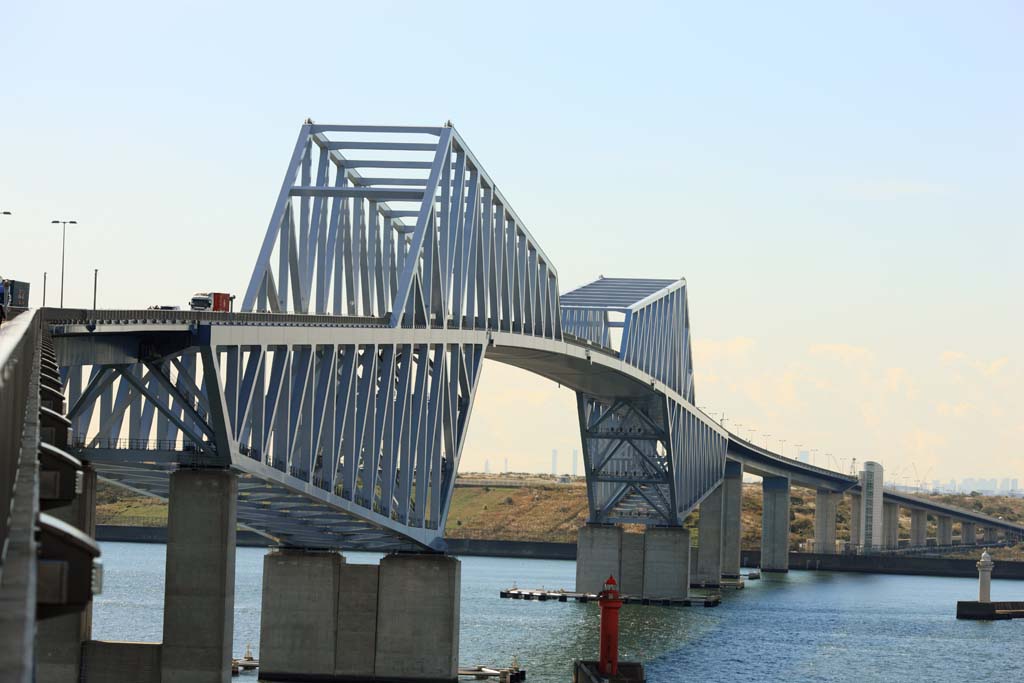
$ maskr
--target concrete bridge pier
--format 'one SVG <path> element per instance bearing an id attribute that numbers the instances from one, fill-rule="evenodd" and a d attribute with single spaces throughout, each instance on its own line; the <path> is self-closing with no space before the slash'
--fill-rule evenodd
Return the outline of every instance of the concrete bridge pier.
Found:
<path id="1" fill-rule="evenodd" d="M 720 483 L 699 505 L 700 514 L 698 521 L 698 550 L 696 571 L 690 582 L 691 586 L 716 588 L 720 586 L 722 570 L 723 513 L 724 483 Z"/>
<path id="2" fill-rule="evenodd" d="M 942 546 L 951 546 L 953 535 L 953 521 L 951 516 L 945 515 L 939 515 L 937 518 L 937 545 Z"/>
<path id="3" fill-rule="evenodd" d="M 673 526 L 649 527 L 643 534 L 625 533 L 621 527 L 609 524 L 587 524 L 579 530 L 577 549 L 576 574 L 576 592 L 599 593 L 609 576 L 615 576 L 623 594 L 640 596 L 651 599 L 686 599 L 690 583 L 690 533 L 688 529 Z"/>
<path id="4" fill-rule="evenodd" d="M 861 546 L 862 542 L 861 515 L 861 509 L 862 499 L 860 495 L 856 494 L 850 494 L 851 512 L 849 524 L 850 533 L 849 544 L 851 548 L 857 548 Z"/>
<path id="5" fill-rule="evenodd" d="M 160 656 L 160 683 L 225 683 L 230 680 L 233 637 L 237 492 L 237 474 L 227 469 L 180 469 L 170 475 L 165 581 L 163 640 Z"/>
<path id="6" fill-rule="evenodd" d="M 260 680 L 276 681 L 309 680 L 350 680 L 457 681 L 461 580 L 461 563 L 455 558 L 439 554 L 394 554 L 383 557 L 379 565 L 347 563 L 341 553 L 287 548 L 273 551 L 265 555 L 260 638 Z"/>
<path id="7" fill-rule="evenodd" d="M 899 505 L 896 503 L 883 503 L 883 522 L 882 547 L 886 549 L 894 549 L 898 548 L 899 534 Z"/>
<path id="8" fill-rule="evenodd" d="M 772 572 L 787 572 L 789 555 L 790 507 L 790 480 L 786 477 L 764 477 L 762 483 L 763 501 L 761 570 Z"/>
<path id="9" fill-rule="evenodd" d="M 36 666 L 36 683 L 77 683 L 80 679 L 80 668 L 83 644 L 91 638 L 92 608 L 91 602 L 82 612 L 53 616 L 38 621 L 35 642 Z M 84 464 L 82 486 L 82 492 L 69 504 L 49 509 L 47 513 L 85 532 L 95 539 L 95 515 L 96 473 L 94 467 Z"/>
<path id="10" fill-rule="evenodd" d="M 595 524 L 587 523 L 578 533 L 575 588 L 577 592 L 596 593 L 600 592 L 608 576 L 621 577 L 621 560 L 623 528 L 610 524 Z M 624 587 L 619 590 L 625 593 L 628 589 Z"/>
<path id="11" fill-rule="evenodd" d="M 965 522 L 961 522 L 961 545 L 976 545 L 977 541 L 977 535 L 975 523 L 963 521 Z"/>
<path id="12" fill-rule="evenodd" d="M 721 568 L 721 578 L 733 580 L 740 578 L 740 564 L 742 529 L 742 514 L 743 466 L 740 462 L 728 460 L 726 464 L 723 487 L 723 518 Z"/>
<path id="13" fill-rule="evenodd" d="M 838 506 L 843 494 L 825 490 L 817 490 L 816 495 L 814 522 L 815 529 L 814 542 L 814 552 L 834 554 L 836 550 L 836 527 Z"/>
<path id="14" fill-rule="evenodd" d="M 910 545 L 913 547 L 922 547 L 926 545 L 927 541 L 927 511 L 919 509 L 911 509 L 911 534 Z"/>
<path id="15" fill-rule="evenodd" d="M 997 543 L 999 540 L 999 530 L 993 527 L 985 527 L 984 530 L 984 539 L 985 543 Z"/>

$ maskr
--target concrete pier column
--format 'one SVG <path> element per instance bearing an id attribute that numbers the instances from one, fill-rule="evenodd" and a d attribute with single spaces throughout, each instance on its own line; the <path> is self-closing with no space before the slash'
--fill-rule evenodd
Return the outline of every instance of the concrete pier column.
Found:
<path id="1" fill-rule="evenodd" d="M 925 510 L 911 509 L 911 536 L 910 545 L 913 547 L 922 547 L 926 545 L 927 541 L 927 513 Z"/>
<path id="2" fill-rule="evenodd" d="M 459 644 L 461 562 L 453 557 L 441 555 L 394 554 L 386 556 L 380 562 L 377 607 L 375 662 L 375 677 L 387 680 L 457 681 Z"/>
<path id="3" fill-rule="evenodd" d="M 763 500 L 761 570 L 772 572 L 788 572 L 790 517 L 790 483 L 787 477 L 764 477 L 762 482 Z"/>
<path id="4" fill-rule="evenodd" d="M 35 640 L 36 678 L 37 683 L 53 683 L 78 682 L 80 678 L 80 665 L 82 654 L 82 645 L 91 638 L 92 608 L 91 602 L 82 612 L 55 616 L 38 621 Z M 47 510 L 47 513 L 85 532 L 91 537 L 95 538 L 95 517 L 96 473 L 93 467 L 86 463 L 83 473 L 83 491 L 69 504 Z"/>
<path id="5" fill-rule="evenodd" d="M 735 461 L 727 461 L 723 486 L 723 516 L 721 574 L 722 578 L 733 579 L 738 579 L 740 575 L 740 561 L 742 530 L 742 503 L 743 481 L 743 464 Z"/>
<path id="6" fill-rule="evenodd" d="M 645 544 L 646 533 L 628 533 L 623 531 L 621 538 L 620 573 L 615 575 L 616 579 L 619 583 L 619 589 L 622 594 L 633 595 L 643 595 Z"/>
<path id="7" fill-rule="evenodd" d="M 862 500 L 860 495 L 856 494 L 851 494 L 850 498 L 851 504 L 851 511 L 849 523 L 850 534 L 849 543 L 851 549 L 855 549 L 860 547 L 862 543 L 861 514 L 861 508 Z"/>
<path id="8" fill-rule="evenodd" d="M 230 470 L 177 470 L 170 475 L 161 674 L 161 683 L 228 683 L 231 677 L 235 565 L 237 476 Z"/>
<path id="9" fill-rule="evenodd" d="M 882 547 L 886 549 L 893 549 L 898 548 L 899 528 L 899 505 L 895 503 L 883 503 L 883 532 Z"/>
<path id="10" fill-rule="evenodd" d="M 969 522 L 961 522 L 961 545 L 976 545 L 977 541 L 976 524 Z"/>
<path id="11" fill-rule="evenodd" d="M 993 527 L 986 527 L 984 530 L 984 535 L 985 543 L 997 543 L 999 540 L 999 530 Z"/>
<path id="12" fill-rule="evenodd" d="M 814 552 L 832 554 L 836 553 L 836 523 L 838 506 L 843 494 L 819 489 L 816 493 L 814 524 Z"/>
<path id="13" fill-rule="evenodd" d="M 338 620 L 338 590 L 341 567 L 345 560 L 338 552 L 311 552 L 295 549 L 281 549 L 267 554 L 264 558 L 260 634 L 260 651 L 261 673 L 271 677 L 303 675 L 333 675 L 335 666 L 336 625 Z M 370 648 L 369 671 L 363 673 L 372 674 L 372 648 Z M 375 621 L 376 604 L 374 600 L 373 615 Z"/>
<path id="14" fill-rule="evenodd" d="M 699 505 L 700 514 L 698 521 L 698 547 L 697 570 L 691 581 L 692 585 L 708 587 L 720 587 L 722 564 L 723 515 L 724 484 L 719 484 Z"/>
<path id="15" fill-rule="evenodd" d="M 952 546 L 952 541 L 953 521 L 951 517 L 946 515 L 940 515 L 937 519 L 937 546 Z"/>
<path id="16" fill-rule="evenodd" d="M 685 599 L 688 594 L 689 585 L 690 547 L 690 530 L 680 527 L 652 527 L 647 529 L 645 535 L 643 563 L 644 573 L 644 588 L 643 597 L 647 599 Z"/>
<path id="17" fill-rule="evenodd" d="M 612 525 L 587 524 L 579 530 L 577 548 L 576 573 L 576 591 L 595 594 L 600 592 L 609 575 L 621 577 L 622 528 Z"/>

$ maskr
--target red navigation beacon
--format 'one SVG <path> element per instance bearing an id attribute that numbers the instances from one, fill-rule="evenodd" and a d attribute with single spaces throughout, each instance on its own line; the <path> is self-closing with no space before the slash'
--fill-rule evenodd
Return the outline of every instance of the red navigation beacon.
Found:
<path id="1" fill-rule="evenodd" d="M 601 611 L 599 660 L 598 665 L 599 673 L 605 676 L 617 675 L 618 669 L 619 610 L 623 603 L 617 588 L 617 584 L 613 576 L 610 575 L 598 597 Z"/>

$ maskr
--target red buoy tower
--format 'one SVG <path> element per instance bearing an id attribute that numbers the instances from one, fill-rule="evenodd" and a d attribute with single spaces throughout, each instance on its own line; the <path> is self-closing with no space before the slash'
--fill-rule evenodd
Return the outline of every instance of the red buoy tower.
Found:
<path id="1" fill-rule="evenodd" d="M 598 597 L 601 611 L 599 659 L 598 666 L 600 674 L 606 676 L 617 675 L 618 669 L 619 611 L 623 603 L 615 579 L 610 575 Z"/>

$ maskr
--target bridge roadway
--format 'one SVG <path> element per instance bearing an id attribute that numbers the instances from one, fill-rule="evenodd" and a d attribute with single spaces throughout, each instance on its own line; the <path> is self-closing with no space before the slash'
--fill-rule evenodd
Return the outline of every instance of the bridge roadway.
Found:
<path id="1" fill-rule="evenodd" d="M 389 327 L 387 317 L 369 317 L 257 313 L 220 313 L 170 310 L 120 310 L 44 309 L 43 315 L 53 335 L 61 365 L 86 363 L 129 364 L 141 362 L 139 349 L 147 346 L 167 349 L 188 346 L 201 327 L 210 329 L 209 344 L 254 343 L 251 334 L 237 339 L 240 328 L 259 327 L 258 343 L 272 345 L 295 339 L 295 327 L 302 328 L 301 341 L 313 345 L 342 340 L 346 343 L 406 343 L 414 334 L 418 343 L 451 342 L 454 331 L 462 343 L 486 345 L 486 358 L 532 372 L 574 390 L 600 396 L 647 398 L 653 393 L 669 396 L 728 439 L 728 460 L 741 463 L 745 474 L 785 479 L 792 485 L 836 493 L 861 493 L 857 477 L 783 457 L 724 430 L 670 388 L 619 358 L 618 351 L 565 333 L 563 342 L 507 332 L 468 330 L 421 330 Z M 283 544 L 310 547 L 356 547 L 368 550 L 438 548 L 436 529 L 424 529 L 417 535 L 395 521 L 352 505 L 350 501 L 290 476 L 245 455 L 234 442 L 230 466 L 240 473 L 238 523 Z M 185 443 L 117 439 L 77 448 L 75 453 L 95 464 L 101 476 L 147 494 L 167 498 L 169 474 L 176 466 L 202 464 L 195 450 L 182 450 Z M 1024 526 L 909 494 L 885 490 L 884 502 L 1018 534 L 1024 533 Z"/>

